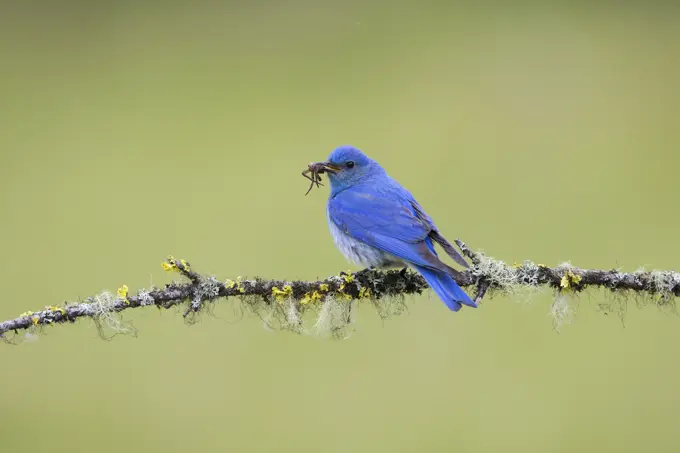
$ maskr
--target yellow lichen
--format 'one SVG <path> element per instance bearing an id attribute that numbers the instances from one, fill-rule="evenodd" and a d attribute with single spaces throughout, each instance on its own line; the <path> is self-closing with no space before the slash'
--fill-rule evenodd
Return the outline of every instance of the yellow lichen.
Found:
<path id="1" fill-rule="evenodd" d="M 20 314 L 19 317 L 26 317 L 31 316 L 35 313 L 31 311 L 27 311 Z"/>
<path id="2" fill-rule="evenodd" d="M 324 297 L 317 291 L 315 291 L 310 294 L 309 292 L 305 293 L 303 297 L 300 302 L 303 305 L 321 300 Z"/>
<path id="3" fill-rule="evenodd" d="M 321 291 L 328 292 L 329 290 L 329 285 L 325 283 L 319 285 L 319 290 Z"/>
<path id="4" fill-rule="evenodd" d="M 345 282 L 350 283 L 354 281 L 354 277 L 351 272 L 352 271 L 347 271 L 346 273 L 342 275 L 345 281 Z"/>
<path id="5" fill-rule="evenodd" d="M 565 289 L 568 289 L 570 285 L 569 278 L 567 274 L 565 273 L 562 277 L 561 279 L 560 286 Z"/>
<path id="6" fill-rule="evenodd" d="M 582 279 L 581 275 L 574 274 L 572 270 L 565 271 L 565 272 L 560 281 L 560 287 L 566 290 L 571 289 L 573 285 L 577 285 Z"/>
<path id="7" fill-rule="evenodd" d="M 169 255 L 166 260 L 166 261 L 161 264 L 164 270 L 169 272 L 178 271 L 178 270 L 174 256 L 170 255 Z"/>
<path id="8" fill-rule="evenodd" d="M 55 306 L 48 306 L 47 309 L 54 312 L 59 312 L 63 315 L 66 315 L 66 311 L 63 307 Z"/>
<path id="9" fill-rule="evenodd" d="M 359 292 L 359 299 L 366 298 L 370 298 L 372 294 L 370 288 L 362 287 Z"/>
<path id="10" fill-rule="evenodd" d="M 33 318 L 32 316 L 32 322 L 34 326 L 37 326 L 39 322 L 39 318 L 38 316 L 34 316 Z"/>
<path id="11" fill-rule="evenodd" d="M 240 293 L 245 293 L 245 289 L 242 284 L 242 276 L 238 276 L 236 280 L 236 286 Z"/>
<path id="12" fill-rule="evenodd" d="M 272 293 L 279 304 L 282 304 L 284 300 L 285 300 L 291 296 L 293 291 L 291 286 L 289 285 L 285 285 L 282 290 L 275 286 L 272 289 Z"/>
<path id="13" fill-rule="evenodd" d="M 117 294 L 119 299 L 123 300 L 126 304 L 130 303 L 127 296 L 128 296 L 128 292 L 129 290 L 127 285 L 124 285 L 119 288 L 118 287 Z"/>
<path id="14" fill-rule="evenodd" d="M 171 272 L 175 271 L 179 271 L 181 265 L 181 270 L 190 271 L 190 267 L 188 262 L 186 260 L 182 259 L 177 260 L 174 256 L 171 255 L 167 257 L 166 262 L 160 263 L 165 271 Z M 177 263 L 179 263 L 179 267 Z"/>
<path id="15" fill-rule="evenodd" d="M 239 292 L 241 293 L 245 293 L 245 289 L 242 284 L 242 277 L 238 276 L 236 280 L 237 281 L 235 281 L 228 279 L 225 282 L 225 287 L 229 289 L 236 287 Z"/>
<path id="16" fill-rule="evenodd" d="M 344 292 L 345 286 L 344 282 L 343 285 L 342 283 L 338 289 L 338 290 L 340 297 L 341 297 L 346 300 L 351 300 L 352 298 L 353 297 L 349 294 Z"/>

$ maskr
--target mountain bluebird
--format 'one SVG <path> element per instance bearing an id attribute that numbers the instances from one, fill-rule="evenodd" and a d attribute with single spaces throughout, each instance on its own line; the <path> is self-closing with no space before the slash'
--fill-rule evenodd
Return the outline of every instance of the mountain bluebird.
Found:
<path id="1" fill-rule="evenodd" d="M 327 173 L 331 184 L 331 189 L 327 205 L 327 214 L 330 231 L 336 245 L 347 259 L 365 267 L 412 267 L 423 276 L 429 285 L 448 308 L 454 311 L 461 310 L 462 304 L 472 307 L 478 307 L 451 277 L 460 273 L 440 260 L 435 250 L 433 241 L 438 243 L 459 265 L 469 267 L 465 260 L 440 233 L 432 220 L 410 193 L 396 181 L 375 161 L 354 147 L 344 146 L 336 149 L 331 153 L 327 162 L 320 162 L 309 167 Z"/>

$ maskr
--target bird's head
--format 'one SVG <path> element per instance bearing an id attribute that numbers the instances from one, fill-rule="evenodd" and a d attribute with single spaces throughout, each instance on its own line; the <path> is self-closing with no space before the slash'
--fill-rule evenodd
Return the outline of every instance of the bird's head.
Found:
<path id="1" fill-rule="evenodd" d="M 314 164 L 317 168 L 323 168 L 323 172 L 328 174 L 331 185 L 331 194 L 336 193 L 354 185 L 361 183 L 375 176 L 381 175 L 385 173 L 384 169 L 375 161 L 367 156 L 358 149 L 351 146 L 341 146 L 332 151 L 327 161 Z"/>

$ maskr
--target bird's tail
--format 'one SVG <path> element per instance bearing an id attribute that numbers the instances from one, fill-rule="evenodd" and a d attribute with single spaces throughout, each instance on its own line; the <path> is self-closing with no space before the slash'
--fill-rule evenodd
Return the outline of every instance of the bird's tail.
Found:
<path id="1" fill-rule="evenodd" d="M 419 266 L 416 266 L 417 271 L 422 275 L 432 289 L 448 308 L 454 311 L 460 311 L 462 304 L 476 308 L 477 304 L 461 289 L 451 276 L 441 271 L 431 269 Z"/>

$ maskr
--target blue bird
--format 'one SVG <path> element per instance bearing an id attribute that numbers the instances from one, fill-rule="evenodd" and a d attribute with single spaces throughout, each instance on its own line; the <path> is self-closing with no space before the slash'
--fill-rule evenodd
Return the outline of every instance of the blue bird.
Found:
<path id="1" fill-rule="evenodd" d="M 337 247 L 348 260 L 365 267 L 411 267 L 421 274 L 433 290 L 449 309 L 456 312 L 464 305 L 477 308 L 476 303 L 458 285 L 452 277 L 459 275 L 458 271 L 441 261 L 435 251 L 434 242 L 438 243 L 460 266 L 469 267 L 466 261 L 440 233 L 432 220 L 409 192 L 389 175 L 377 162 L 352 146 L 342 146 L 333 151 L 326 162 L 320 162 L 312 165 L 328 174 L 331 186 L 327 207 L 328 222 L 331 234 Z"/>

